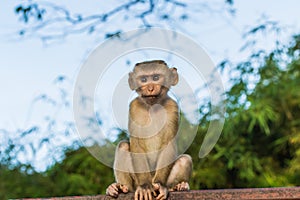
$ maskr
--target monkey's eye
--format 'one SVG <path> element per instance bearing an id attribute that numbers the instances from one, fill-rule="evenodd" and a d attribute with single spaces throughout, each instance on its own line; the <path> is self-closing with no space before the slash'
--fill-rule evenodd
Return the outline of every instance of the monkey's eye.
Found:
<path id="1" fill-rule="evenodd" d="M 153 80 L 154 81 L 158 81 L 160 77 L 159 78 L 159 74 L 155 74 L 155 76 L 154 74 L 152 78 Z"/>
<path id="2" fill-rule="evenodd" d="M 142 76 L 140 79 L 140 81 L 144 83 L 147 82 L 147 77 L 146 76 Z"/>

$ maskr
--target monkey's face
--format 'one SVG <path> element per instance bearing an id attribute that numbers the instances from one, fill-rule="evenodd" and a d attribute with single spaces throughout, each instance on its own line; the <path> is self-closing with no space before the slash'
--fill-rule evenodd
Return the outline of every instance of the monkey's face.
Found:
<path id="1" fill-rule="evenodd" d="M 168 88 L 164 86 L 164 76 L 161 74 L 148 74 L 150 75 L 145 75 L 139 76 L 137 81 L 139 86 L 136 91 L 143 100 L 145 102 L 150 105 L 152 105 L 156 103 L 159 103 L 160 100 L 165 99 L 163 98 L 167 95 L 168 89 Z"/>
<path id="2" fill-rule="evenodd" d="M 147 104 L 152 105 L 157 103 L 161 103 L 165 98 L 170 87 L 176 85 L 178 81 L 178 76 L 176 68 L 169 68 L 164 61 L 147 61 L 149 62 L 137 63 L 133 71 L 129 73 L 129 77 L 128 81 L 131 89 L 136 91 L 141 99 Z"/>

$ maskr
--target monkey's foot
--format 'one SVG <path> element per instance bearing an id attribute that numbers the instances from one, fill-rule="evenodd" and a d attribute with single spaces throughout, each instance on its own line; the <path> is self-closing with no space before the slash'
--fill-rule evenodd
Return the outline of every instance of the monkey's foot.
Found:
<path id="1" fill-rule="evenodd" d="M 183 182 L 179 183 L 172 188 L 169 189 L 169 191 L 189 191 L 190 189 L 188 182 Z"/>
<path id="2" fill-rule="evenodd" d="M 123 193 L 128 193 L 128 187 L 119 183 L 112 183 L 111 186 L 110 184 L 106 190 L 106 194 L 113 197 L 118 197 L 118 194 Z"/>
<path id="3" fill-rule="evenodd" d="M 138 186 L 135 192 L 134 199 L 135 200 L 152 200 L 152 193 L 155 197 L 156 195 L 156 193 L 152 187 L 148 185 L 144 185 L 142 186 Z"/>

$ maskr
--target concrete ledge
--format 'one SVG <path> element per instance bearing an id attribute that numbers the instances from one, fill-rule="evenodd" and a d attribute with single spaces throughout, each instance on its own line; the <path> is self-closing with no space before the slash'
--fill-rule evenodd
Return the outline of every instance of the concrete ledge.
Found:
<path id="1" fill-rule="evenodd" d="M 293 200 L 300 199 L 300 187 L 289 187 L 287 188 L 266 188 L 244 189 L 229 189 L 207 190 L 194 190 L 187 192 L 171 192 L 169 196 L 168 200 L 204 200 L 202 199 L 209 200 L 249 200 Z M 128 194 L 122 194 L 117 198 L 113 198 L 105 195 L 89 196 L 70 197 L 52 198 L 47 199 L 62 200 L 133 200 L 133 193 Z"/>

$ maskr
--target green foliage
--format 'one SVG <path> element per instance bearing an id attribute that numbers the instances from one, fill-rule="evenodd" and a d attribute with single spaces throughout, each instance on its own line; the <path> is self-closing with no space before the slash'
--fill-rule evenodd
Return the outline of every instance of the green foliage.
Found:
<path id="1" fill-rule="evenodd" d="M 300 169 L 300 120 L 300 56 L 299 58 L 300 43 L 299 36 L 295 36 L 295 40 L 290 48 L 284 47 L 275 50 L 268 55 L 262 56 L 263 52 L 252 55 L 247 62 L 239 63 L 238 65 L 231 68 L 229 63 L 222 63 L 222 67 L 236 76 L 229 77 L 233 87 L 227 92 L 226 104 L 227 102 L 226 122 L 220 139 L 214 149 L 205 159 L 199 160 L 197 157 L 197 152 L 201 143 L 201 138 L 206 133 L 208 118 L 201 121 L 205 121 L 203 129 L 199 130 L 197 138 L 189 150 L 194 159 L 194 168 L 192 188 L 217 188 L 250 187 L 269 187 L 299 185 Z"/>
<path id="2" fill-rule="evenodd" d="M 27 197 L 38 197 L 45 196 L 45 194 L 52 194 L 48 187 L 50 183 L 46 177 L 42 174 L 36 173 L 37 172 L 31 173 L 26 173 L 26 169 L 32 171 L 29 166 L 21 166 L 14 169 L 11 169 L 4 165 L 0 165 L 0 199 L 16 198 Z"/>
<path id="3" fill-rule="evenodd" d="M 93 195 L 103 193 L 105 192 L 106 187 L 114 181 L 112 169 L 102 164 L 96 159 L 83 147 L 77 150 L 68 150 L 65 155 L 66 157 L 61 163 L 57 163 L 45 172 L 43 173 L 28 173 L 28 170 L 24 171 L 24 166 L 17 168 L 13 170 L 9 170 L 6 166 L 1 166 L 0 187 L 0 191 L 6 191 L 0 193 L 0 199 L 31 197 L 71 196 L 72 195 Z"/>
<path id="4" fill-rule="evenodd" d="M 66 153 L 66 157 L 62 163 L 58 163 L 56 164 L 46 172 L 47 176 L 50 180 L 50 182 L 55 183 L 51 195 L 55 194 L 57 196 L 75 195 L 94 194 L 104 193 L 107 186 L 113 182 L 113 174 L 112 169 L 102 164 L 95 158 L 83 147 L 76 151 L 70 151 Z"/>

